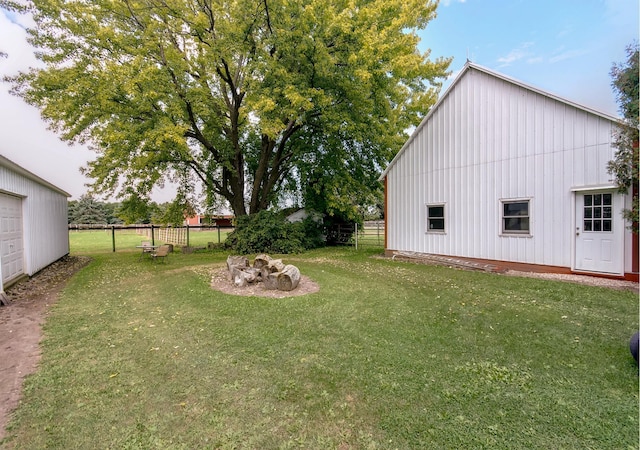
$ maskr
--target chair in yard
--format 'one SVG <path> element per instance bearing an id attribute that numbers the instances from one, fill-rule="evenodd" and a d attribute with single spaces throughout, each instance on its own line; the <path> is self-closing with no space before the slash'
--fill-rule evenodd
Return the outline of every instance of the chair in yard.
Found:
<path id="1" fill-rule="evenodd" d="M 160 258 L 164 261 L 168 255 L 171 247 L 168 245 L 162 245 L 155 251 L 151 253 L 151 257 L 152 257 L 154 261 L 157 261 L 159 257 Z"/>

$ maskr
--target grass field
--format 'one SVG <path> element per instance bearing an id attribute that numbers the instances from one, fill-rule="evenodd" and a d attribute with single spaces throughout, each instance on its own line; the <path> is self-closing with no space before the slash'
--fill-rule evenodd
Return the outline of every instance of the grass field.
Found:
<path id="1" fill-rule="evenodd" d="M 74 251 L 85 252 L 112 252 L 115 245 L 116 251 L 129 250 L 140 244 L 142 240 L 149 240 L 150 238 L 138 233 L 133 229 L 117 229 L 113 234 L 111 228 L 101 230 L 77 230 L 69 231 L 75 246 Z M 356 241 L 355 234 L 349 245 L 355 246 L 357 241 L 358 248 L 374 248 L 383 249 L 384 245 L 384 224 L 359 228 Z M 219 230 L 197 229 L 191 229 L 189 233 L 189 245 L 195 247 L 205 247 L 211 242 L 218 244 L 224 243 L 228 234 L 233 230 L 229 228 L 223 228 Z M 158 240 L 158 243 L 164 243 Z"/>
<path id="2" fill-rule="evenodd" d="M 78 254 L 98 253 L 113 252 L 114 244 L 116 252 L 125 252 L 135 250 L 136 246 L 143 242 L 151 239 L 139 233 L 132 229 L 117 230 L 113 234 L 111 229 L 105 229 L 103 230 L 90 230 L 70 231 L 70 242 L 72 246 L 72 252 Z M 221 229 L 219 233 L 217 230 L 190 231 L 189 236 L 189 245 L 195 247 L 206 247 L 209 242 L 216 244 L 224 242 L 231 229 Z M 166 243 L 156 239 L 156 244 Z"/>
<path id="3" fill-rule="evenodd" d="M 27 379 L 24 398 L 9 427 L 3 448 L 220 449 L 630 449 L 638 448 L 638 370 L 628 351 L 628 339 L 638 327 L 638 297 L 634 293 L 580 285 L 404 263 L 376 257 L 380 250 L 325 249 L 283 257 L 320 285 L 319 293 L 282 299 L 230 296 L 210 289 L 210 270 L 225 264 L 226 252 L 172 253 L 164 264 L 138 258 L 139 236 L 133 235 L 127 249 L 102 251 L 102 235 L 71 233 L 72 254 L 92 255 L 92 264 L 71 279 L 46 321 L 40 369 Z"/>

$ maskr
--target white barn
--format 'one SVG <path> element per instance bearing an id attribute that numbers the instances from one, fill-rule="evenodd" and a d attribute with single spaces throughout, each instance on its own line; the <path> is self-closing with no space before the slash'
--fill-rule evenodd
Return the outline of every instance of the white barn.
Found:
<path id="1" fill-rule="evenodd" d="M 14 163 L 3 156 L 0 156 L 0 292 L 24 276 L 31 276 L 52 263 L 69 254 L 69 239 L 67 223 L 69 194 Z"/>
<path id="2" fill-rule="evenodd" d="M 468 62 L 455 80 L 426 116 L 380 177 L 385 185 L 385 253 L 413 252 L 510 263 L 533 265 L 535 271 L 582 272 L 634 279 L 638 276 L 638 250 L 637 235 L 632 235 L 621 215 L 621 210 L 630 204 L 630 196 L 618 194 L 606 168 L 615 153 L 612 134 L 617 124 L 616 118 L 579 105 L 472 63 Z"/>

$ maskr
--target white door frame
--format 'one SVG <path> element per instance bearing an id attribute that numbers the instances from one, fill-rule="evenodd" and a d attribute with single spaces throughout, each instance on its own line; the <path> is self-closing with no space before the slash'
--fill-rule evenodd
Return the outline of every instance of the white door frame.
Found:
<path id="1" fill-rule="evenodd" d="M 572 237 L 571 241 L 572 259 L 571 267 L 573 271 L 584 272 L 599 273 L 609 275 L 624 275 L 624 256 L 625 222 L 622 216 L 622 210 L 624 207 L 624 195 L 618 193 L 615 186 L 611 185 L 604 185 L 576 188 L 572 189 L 573 193 L 572 204 L 572 221 L 573 225 L 571 231 Z M 578 207 L 583 203 L 579 200 L 580 196 L 587 194 L 598 194 L 601 193 L 608 193 L 612 194 L 612 221 L 613 245 L 612 250 L 614 262 L 610 268 L 601 270 L 596 270 L 599 268 L 584 268 L 578 260 L 578 256 L 581 250 L 579 247 L 582 243 L 580 236 L 584 233 L 582 212 L 578 212 Z"/>

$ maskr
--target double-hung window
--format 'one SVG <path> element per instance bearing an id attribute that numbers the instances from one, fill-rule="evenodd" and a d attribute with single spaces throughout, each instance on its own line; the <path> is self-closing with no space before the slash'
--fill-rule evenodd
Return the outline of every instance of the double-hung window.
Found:
<path id="1" fill-rule="evenodd" d="M 502 233 L 507 235 L 512 234 L 517 235 L 530 234 L 530 200 L 502 200 Z"/>
<path id="2" fill-rule="evenodd" d="M 445 204 L 426 204 L 427 212 L 427 232 L 436 232 L 445 233 Z"/>

